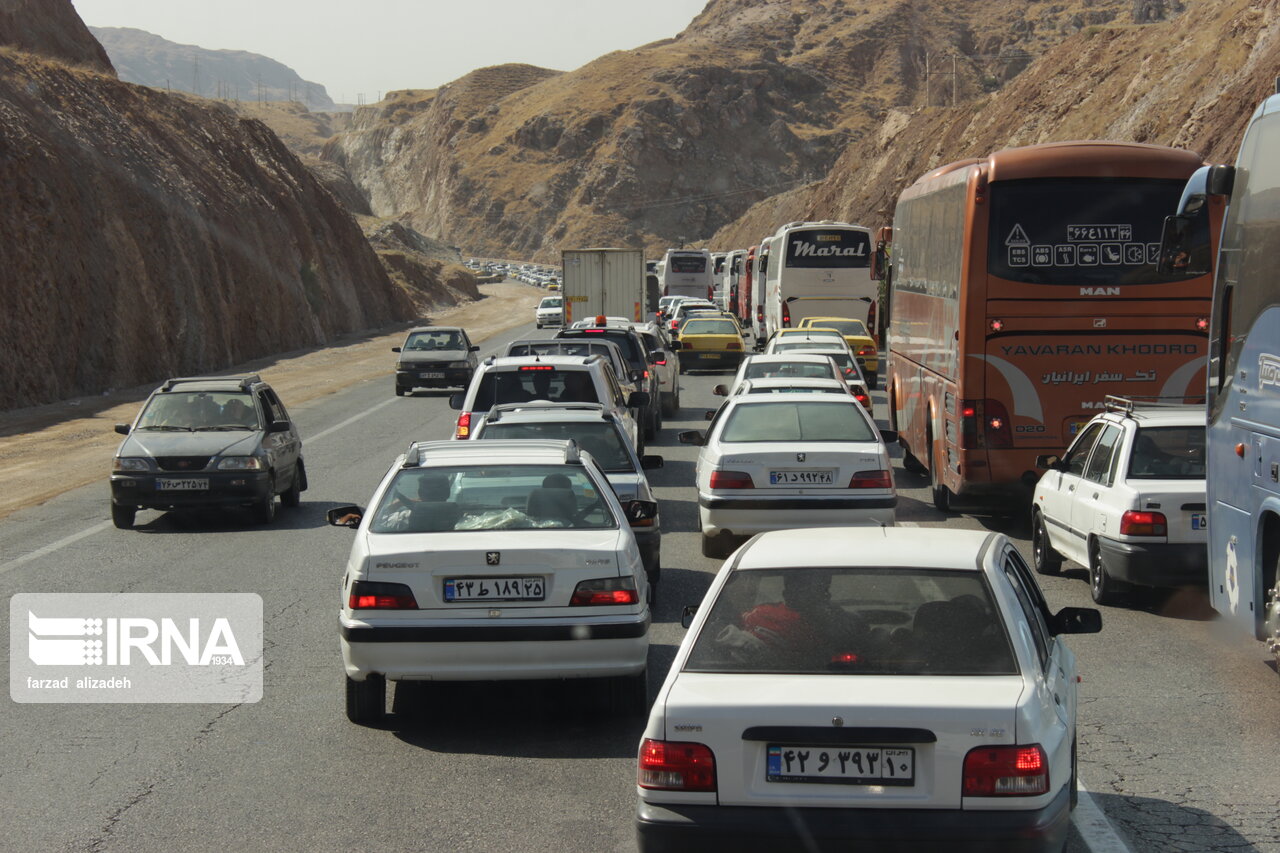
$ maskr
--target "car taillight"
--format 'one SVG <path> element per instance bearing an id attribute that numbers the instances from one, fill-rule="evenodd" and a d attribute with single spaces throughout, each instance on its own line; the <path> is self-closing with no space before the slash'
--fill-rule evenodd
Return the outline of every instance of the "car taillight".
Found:
<path id="1" fill-rule="evenodd" d="M 670 327 L 671 331 L 675 332 L 678 331 L 677 320 L 673 319 L 671 322 Z"/>
<path id="2" fill-rule="evenodd" d="M 415 597 L 407 584 L 365 581 L 354 581 L 349 592 L 349 608 L 354 609 L 418 609 Z"/>
<path id="3" fill-rule="evenodd" d="M 663 741 L 644 738 L 639 751 L 637 783 L 639 787 L 654 790 L 700 791 L 707 792 L 716 792 L 715 758 L 710 748 L 700 743 Z"/>
<path id="4" fill-rule="evenodd" d="M 871 403 L 871 399 L 868 394 L 860 392 L 855 392 L 854 395 L 855 399 L 864 406 L 864 408 L 870 409 Z"/>
<path id="5" fill-rule="evenodd" d="M 866 346 L 861 346 L 856 355 L 864 357 L 872 356 L 876 355 L 876 351 L 874 347 Z"/>
<path id="6" fill-rule="evenodd" d="M 457 420 L 455 433 L 455 437 L 460 439 L 469 438 L 472 418 L 472 413 L 468 412 L 461 412 Z"/>
<path id="7" fill-rule="evenodd" d="M 639 597 L 633 579 L 613 577 L 582 581 L 578 583 L 570 600 L 570 606 L 628 605 L 639 603 Z"/>
<path id="8" fill-rule="evenodd" d="M 788 305 L 784 303 L 782 306 L 782 325 L 785 327 L 790 327 L 791 323 L 791 318 Z"/>
<path id="9" fill-rule="evenodd" d="M 964 758 L 962 795 L 974 797 L 1031 796 L 1045 794 L 1049 789 L 1049 771 L 1046 753 L 1039 744 L 1026 746 L 1001 746 L 981 747 L 971 750 Z"/>
<path id="10" fill-rule="evenodd" d="M 756 320 L 759 324 L 764 322 L 764 312 L 762 307 L 758 307 L 756 314 Z"/>
<path id="11" fill-rule="evenodd" d="M 965 449 L 992 448 L 1007 448 L 1013 446 L 1012 429 L 1005 406 L 999 401 L 993 399 L 963 400 L 960 407 L 961 418 L 961 446 Z"/>
<path id="12" fill-rule="evenodd" d="M 713 470 L 710 475 L 710 489 L 744 489 L 755 488 L 750 474 L 744 472 L 721 470 Z"/>
<path id="13" fill-rule="evenodd" d="M 890 471 L 883 469 L 877 470 L 865 470 L 854 473 L 847 487 L 853 489 L 866 488 L 888 489 L 893 487 Z"/>
<path id="14" fill-rule="evenodd" d="M 658 366 L 665 366 L 667 363 L 665 356 L 654 360 L 654 364 Z"/>
<path id="15" fill-rule="evenodd" d="M 1146 536 L 1167 536 L 1167 519 L 1161 512 L 1137 511 L 1130 510 L 1123 513 L 1121 518 L 1119 531 L 1121 535 Z"/>
<path id="16" fill-rule="evenodd" d="M 727 350 L 742 350 L 742 345 L 738 342 L 729 342 L 726 347 Z"/>

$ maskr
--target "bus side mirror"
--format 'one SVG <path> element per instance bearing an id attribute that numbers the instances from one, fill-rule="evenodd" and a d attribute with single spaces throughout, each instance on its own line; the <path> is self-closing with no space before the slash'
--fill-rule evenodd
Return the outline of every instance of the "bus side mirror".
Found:
<path id="1" fill-rule="evenodd" d="M 1230 197 L 1234 189 L 1234 182 L 1236 171 L 1235 166 L 1220 164 L 1211 167 L 1206 180 L 1206 190 L 1209 194 Z"/>

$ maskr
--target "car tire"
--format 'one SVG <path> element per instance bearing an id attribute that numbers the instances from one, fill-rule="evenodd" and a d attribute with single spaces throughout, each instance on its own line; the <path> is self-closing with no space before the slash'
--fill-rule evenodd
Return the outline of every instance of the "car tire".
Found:
<path id="1" fill-rule="evenodd" d="M 281 496 L 281 503 L 284 507 L 291 508 L 295 508 L 300 505 L 302 488 L 305 477 L 305 467 L 300 459 L 296 465 L 293 480 L 289 488 Z"/>
<path id="2" fill-rule="evenodd" d="M 662 406 L 663 414 L 669 417 L 675 416 L 677 409 L 675 402 L 675 392 L 662 396 Z"/>
<path id="3" fill-rule="evenodd" d="M 1105 606 L 1118 604 L 1123 599 L 1123 584 L 1115 580 L 1107 570 L 1097 540 L 1090 543 L 1088 573 L 1091 597 L 1096 604 Z"/>
<path id="4" fill-rule="evenodd" d="M 1060 572 L 1063 561 L 1062 556 L 1054 550 L 1047 535 L 1042 514 L 1039 510 L 1034 510 L 1032 522 L 1032 554 L 1034 567 L 1040 575 L 1055 575 Z"/>
<path id="5" fill-rule="evenodd" d="M 904 470 L 910 473 L 919 475 L 926 473 L 928 469 L 917 459 L 906 445 L 901 445 L 903 452 L 902 460 Z"/>
<path id="6" fill-rule="evenodd" d="M 124 506 L 112 503 L 111 508 L 112 521 L 115 527 L 124 530 L 132 529 L 134 525 L 136 512 L 136 508 L 131 506 Z"/>
<path id="7" fill-rule="evenodd" d="M 610 711 L 618 716 L 639 718 L 645 716 L 649 710 L 647 668 L 636 675 L 611 677 L 608 686 Z"/>
<path id="8" fill-rule="evenodd" d="M 734 550 L 732 538 L 726 535 L 710 536 L 703 534 L 701 538 L 701 550 L 704 557 L 719 559 L 723 559 L 729 556 Z"/>
<path id="9" fill-rule="evenodd" d="M 275 520 L 277 511 L 276 502 L 276 494 L 274 488 L 274 480 L 273 480 L 266 497 L 255 503 L 253 508 L 255 517 L 259 524 L 267 525 L 272 524 Z"/>
<path id="10" fill-rule="evenodd" d="M 395 392 L 396 396 L 403 396 L 407 393 L 407 389 L 402 386 L 398 384 L 395 387 Z"/>
<path id="11" fill-rule="evenodd" d="M 350 722 L 360 725 L 374 725 L 381 721 L 385 713 L 385 677 L 378 674 L 371 674 L 363 681 L 357 681 L 349 677 L 345 677 L 346 687 L 346 715 Z"/>

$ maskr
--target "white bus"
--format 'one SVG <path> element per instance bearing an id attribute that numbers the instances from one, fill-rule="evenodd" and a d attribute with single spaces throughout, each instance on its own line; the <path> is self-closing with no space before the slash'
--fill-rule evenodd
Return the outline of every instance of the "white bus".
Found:
<path id="1" fill-rule="evenodd" d="M 765 337 L 780 329 L 796 326 L 802 318 L 814 316 L 845 317 L 866 321 L 877 297 L 877 283 L 870 276 L 869 269 L 872 255 L 871 234 L 868 228 L 844 223 L 824 221 L 820 222 L 794 222 L 780 228 L 771 239 L 771 257 L 765 285 Z"/>
<path id="2" fill-rule="evenodd" d="M 751 299 L 752 307 L 751 315 L 748 319 L 748 325 L 755 339 L 755 347 L 762 350 L 765 340 L 765 310 L 767 290 L 767 279 L 770 269 L 770 259 L 774 249 L 773 235 L 766 235 L 759 243 L 755 253 Z"/>
<path id="3" fill-rule="evenodd" d="M 713 278 L 711 256 L 707 249 L 669 249 L 665 254 L 662 266 L 662 296 L 690 296 L 711 300 L 713 296 Z"/>

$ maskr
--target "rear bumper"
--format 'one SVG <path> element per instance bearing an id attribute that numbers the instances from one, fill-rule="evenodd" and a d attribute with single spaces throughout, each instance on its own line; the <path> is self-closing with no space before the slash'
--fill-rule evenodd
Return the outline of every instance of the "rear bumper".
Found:
<path id="1" fill-rule="evenodd" d="M 739 351 L 709 351 L 690 350 L 681 352 L 681 363 L 685 370 L 737 368 L 743 358 L 743 352 Z"/>
<path id="2" fill-rule="evenodd" d="M 1132 584 L 1150 587 L 1176 587 L 1190 585 L 1205 586 L 1208 581 L 1208 552 L 1206 543 L 1169 543 L 1137 544 L 1099 538 L 1098 545 L 1108 573 L 1117 579 Z"/>
<path id="3" fill-rule="evenodd" d="M 709 537 L 726 533 L 739 536 L 748 536 L 757 533 L 797 527 L 823 527 L 857 525 L 895 525 L 897 496 L 856 497 L 834 496 L 755 498 L 730 498 L 699 495 L 699 513 L 702 532 Z"/>
<path id="4" fill-rule="evenodd" d="M 420 387 L 466 387 L 470 382 L 473 372 L 471 368 L 439 368 L 426 365 L 410 370 L 396 370 L 396 386 L 408 389 Z M 423 377 L 428 373 L 441 375 L 430 377 Z"/>
<path id="5" fill-rule="evenodd" d="M 112 502 L 117 505 L 161 510 L 217 506 L 236 506 L 250 504 L 264 500 L 271 494 L 270 473 L 265 471 L 202 472 L 159 475 L 151 474 L 112 474 L 111 479 Z M 209 488 L 197 490 L 161 491 L 157 489 L 157 481 L 166 479 L 183 480 L 206 480 Z"/>
<path id="6" fill-rule="evenodd" d="M 870 809 L 745 807 L 639 803 L 636 821 L 639 849 L 644 853 L 651 851 L 765 851 L 773 853 L 784 850 L 827 851 L 873 850 L 882 851 L 1002 851 L 1060 851 L 1066 839 L 1070 818 L 1069 793 L 1065 787 L 1044 809 L 996 811 L 976 810 Z"/>

